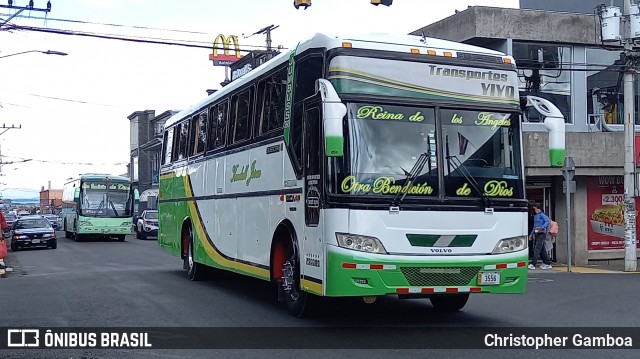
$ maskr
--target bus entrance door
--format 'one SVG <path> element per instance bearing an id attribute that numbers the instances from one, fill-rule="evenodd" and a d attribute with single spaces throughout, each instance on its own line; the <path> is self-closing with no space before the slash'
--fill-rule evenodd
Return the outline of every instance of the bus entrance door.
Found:
<path id="1" fill-rule="evenodd" d="M 301 285 L 304 290 L 318 294 L 323 294 L 322 285 L 324 261 L 323 248 L 323 222 L 321 208 L 323 190 L 322 171 L 323 156 L 322 145 L 322 121 L 321 102 L 318 96 L 304 101 L 303 138 L 303 167 L 304 189 L 303 193 L 305 213 L 304 240 L 301 247 L 302 251 L 301 266 L 302 271 Z"/>

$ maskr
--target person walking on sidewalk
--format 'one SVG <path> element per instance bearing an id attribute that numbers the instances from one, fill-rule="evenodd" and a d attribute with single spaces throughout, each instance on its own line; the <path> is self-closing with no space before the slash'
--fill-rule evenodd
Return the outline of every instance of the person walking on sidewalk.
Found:
<path id="1" fill-rule="evenodd" d="M 542 269 L 552 269 L 551 261 L 544 248 L 544 244 L 550 227 L 550 220 L 546 214 L 542 210 L 538 204 L 534 204 L 533 208 L 535 212 L 534 221 L 534 227 L 528 239 L 533 242 L 533 257 L 531 262 L 528 267 L 530 270 L 534 270 L 537 263 L 538 256 L 541 256 L 543 263 L 540 267 Z"/>

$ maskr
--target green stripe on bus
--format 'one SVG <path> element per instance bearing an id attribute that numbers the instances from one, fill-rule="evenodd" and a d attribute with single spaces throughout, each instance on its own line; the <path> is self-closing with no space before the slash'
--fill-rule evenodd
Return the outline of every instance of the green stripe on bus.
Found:
<path id="1" fill-rule="evenodd" d="M 448 247 L 471 247 L 475 241 L 477 237 L 477 235 L 456 235 L 454 239 L 449 245 Z"/>
<path id="2" fill-rule="evenodd" d="M 437 241 L 440 237 L 440 235 L 430 235 L 412 234 L 408 234 L 406 235 L 409 240 L 409 241 L 412 246 L 427 247 L 432 247 Z"/>

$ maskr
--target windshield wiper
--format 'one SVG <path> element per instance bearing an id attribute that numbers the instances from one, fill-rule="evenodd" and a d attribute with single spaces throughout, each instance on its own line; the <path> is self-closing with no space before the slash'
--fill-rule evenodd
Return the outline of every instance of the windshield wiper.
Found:
<path id="1" fill-rule="evenodd" d="M 115 206 L 111 200 L 110 199 L 109 203 L 111 206 L 113 210 L 116 217 L 118 217 L 118 213 L 115 207 Z"/>
<path id="2" fill-rule="evenodd" d="M 411 170 L 407 175 L 405 179 L 405 186 L 409 186 L 406 191 L 399 191 L 395 196 L 391 203 L 390 207 L 397 207 L 404 199 L 409 191 L 409 188 L 420 173 L 426 164 L 431 153 L 431 151 L 428 151 L 421 154 L 414 165 Z"/>
<path id="3" fill-rule="evenodd" d="M 471 174 L 468 170 L 466 166 L 454 155 L 446 156 L 447 160 L 455 165 L 459 171 L 465 178 L 469 183 L 474 191 L 479 195 L 483 202 L 486 208 L 491 208 L 492 203 L 491 198 L 485 195 L 479 188 L 479 184 L 476 180 Z M 451 171 L 449 171 L 449 175 L 451 175 Z"/>

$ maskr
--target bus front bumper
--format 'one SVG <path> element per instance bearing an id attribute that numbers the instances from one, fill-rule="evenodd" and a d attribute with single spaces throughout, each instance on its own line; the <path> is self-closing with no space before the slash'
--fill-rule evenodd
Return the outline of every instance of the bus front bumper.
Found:
<path id="1" fill-rule="evenodd" d="M 400 295 L 430 295 L 460 293 L 491 293 L 514 294 L 525 292 L 528 272 L 528 250 L 500 255 L 438 256 L 405 256 L 372 254 L 350 250 L 330 245 L 327 252 L 327 265 L 325 289 L 325 296 L 372 296 L 393 294 Z"/>
<path id="2" fill-rule="evenodd" d="M 128 235 L 132 234 L 132 230 L 131 226 L 123 227 L 125 226 L 117 227 L 98 227 L 94 226 L 92 227 L 80 227 L 78 231 L 79 234 L 88 235 Z"/>

